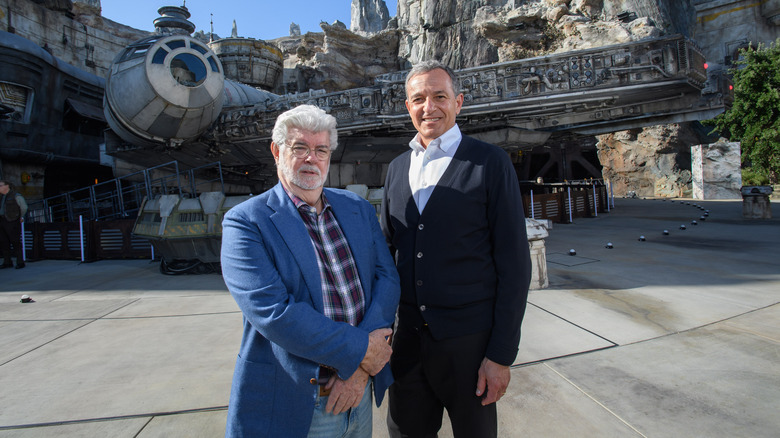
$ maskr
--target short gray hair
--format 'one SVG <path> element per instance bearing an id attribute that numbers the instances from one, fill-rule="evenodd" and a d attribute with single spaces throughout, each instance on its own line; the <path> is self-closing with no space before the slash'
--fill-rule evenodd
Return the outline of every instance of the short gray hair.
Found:
<path id="1" fill-rule="evenodd" d="M 335 150 L 338 142 L 337 123 L 336 118 L 327 113 L 323 110 L 313 105 L 300 105 L 281 114 L 277 117 L 272 133 L 272 141 L 281 148 L 285 146 L 290 128 L 296 128 L 317 133 L 325 131 L 329 131 L 330 147 L 331 150 Z"/>
<path id="2" fill-rule="evenodd" d="M 450 77 L 452 86 L 452 90 L 455 96 L 459 95 L 457 77 L 454 71 L 448 66 L 437 60 L 428 60 L 415 65 L 407 74 L 405 82 L 405 90 L 408 90 L 408 85 L 411 79 L 415 76 L 438 69 L 444 70 Z"/>

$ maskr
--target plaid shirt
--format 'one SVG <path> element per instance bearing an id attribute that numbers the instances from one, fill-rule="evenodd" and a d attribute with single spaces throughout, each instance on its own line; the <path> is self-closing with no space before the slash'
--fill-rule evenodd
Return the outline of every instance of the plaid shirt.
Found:
<path id="1" fill-rule="evenodd" d="M 362 320 L 365 310 L 365 303 L 364 292 L 358 274 L 356 265 L 349 246 L 326 198 L 322 193 L 323 211 L 317 216 L 316 208 L 310 206 L 292 193 L 287 192 L 297 209 L 307 229 L 312 242 L 316 251 L 321 280 L 324 309 L 324 314 L 335 321 L 347 322 L 356 327 Z"/>

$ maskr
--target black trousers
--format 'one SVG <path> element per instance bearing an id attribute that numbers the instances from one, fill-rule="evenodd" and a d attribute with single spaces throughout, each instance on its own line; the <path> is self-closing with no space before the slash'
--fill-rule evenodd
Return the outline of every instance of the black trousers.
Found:
<path id="1" fill-rule="evenodd" d="M 443 410 L 447 409 L 455 438 L 488 438 L 497 436 L 497 419 L 495 403 L 487 406 L 481 406 L 481 398 L 476 395 L 477 373 L 485 354 L 490 332 L 486 331 L 471 335 L 437 341 L 433 339 L 428 329 L 424 327 L 420 329 L 405 327 L 399 324 L 396 328 L 393 340 L 393 353 L 390 363 L 396 381 L 389 387 L 388 427 L 391 438 L 435 438 L 442 423 Z"/>
<path id="2" fill-rule="evenodd" d="M 12 252 L 16 258 L 17 265 L 24 264 L 22 247 L 21 242 L 21 223 L 18 221 L 7 221 L 4 217 L 0 217 L 0 247 L 2 250 L 4 261 L 3 265 L 12 265 Z"/>

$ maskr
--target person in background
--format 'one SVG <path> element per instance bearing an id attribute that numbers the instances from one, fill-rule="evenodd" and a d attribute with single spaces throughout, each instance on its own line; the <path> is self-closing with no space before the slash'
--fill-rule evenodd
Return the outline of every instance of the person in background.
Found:
<path id="1" fill-rule="evenodd" d="M 13 267 L 12 253 L 16 260 L 16 269 L 20 269 L 25 267 L 25 262 L 23 256 L 23 250 L 21 242 L 21 226 L 28 208 L 26 201 L 22 195 L 15 191 L 13 186 L 8 180 L 0 180 L 0 243 L 4 259 L 4 263 L 0 265 L 0 269 Z"/>
<path id="2" fill-rule="evenodd" d="M 388 342 L 400 293 L 398 276 L 376 217 L 376 210 L 365 200 L 346 190 L 323 188 L 329 169 L 331 151 L 337 147 L 336 119 L 313 105 L 302 105 L 279 115 L 273 130 L 271 151 L 276 161 L 279 183 L 273 188 L 230 209 L 223 219 L 221 262 L 224 281 L 244 316 L 244 329 L 229 402 L 226 437 L 332 437 L 371 438 L 372 432 L 372 389 L 378 406 L 393 378 L 387 365 L 392 350 Z"/>
<path id="3" fill-rule="evenodd" d="M 406 81 L 406 105 L 417 134 L 410 143 L 410 150 L 393 160 L 387 172 L 381 217 L 383 231 L 394 255 L 401 282 L 401 295 L 390 363 L 395 380 L 389 390 L 388 427 L 391 437 L 436 437 L 446 408 L 455 438 L 497 437 L 496 402 L 505 394 L 510 380 L 510 366 L 516 358 L 530 280 L 531 267 L 521 195 L 515 170 L 506 152 L 499 147 L 462 135 L 456 121 L 465 97 L 455 89 L 457 82 L 453 70 L 438 62 L 430 61 L 415 66 L 408 74 Z"/>

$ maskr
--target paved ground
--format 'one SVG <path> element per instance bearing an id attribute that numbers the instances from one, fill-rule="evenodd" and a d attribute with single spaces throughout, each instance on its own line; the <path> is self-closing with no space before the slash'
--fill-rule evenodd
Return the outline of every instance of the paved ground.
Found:
<path id="1" fill-rule="evenodd" d="M 547 242 L 550 288 L 531 292 L 519 355 L 507 396 L 498 404 L 501 437 L 777 437 L 780 429 L 780 281 L 780 219 L 753 221 L 741 219 L 741 201 L 676 201 L 617 199 L 614 210 L 567 225 L 555 225 Z M 218 275 L 166 276 L 147 260 L 82 263 L 71 261 L 30 262 L 25 270 L 0 270 L 0 437 L 217 437 L 223 434 L 233 363 L 240 338 L 241 316 Z M 375 437 L 384 438 L 385 405 L 375 411 Z M 19 303 L 22 293 L 30 295 L 35 303 Z M 699 220 L 704 213 L 695 203 L 709 210 L 709 218 Z M 440 437 L 452 436 L 446 423 Z"/>

